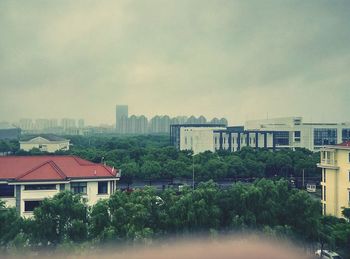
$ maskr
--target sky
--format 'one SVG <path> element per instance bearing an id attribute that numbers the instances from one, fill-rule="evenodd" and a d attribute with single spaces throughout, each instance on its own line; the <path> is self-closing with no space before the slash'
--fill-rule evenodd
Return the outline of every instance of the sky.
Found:
<path id="1" fill-rule="evenodd" d="M 304 0 L 277 1 L 263 0 L 222 0 L 210 1 L 204 0 L 88 1 L 1 0 L 0 5 L 0 120 L 15 121 L 21 118 L 85 118 L 86 124 L 115 123 L 115 104 L 129 104 L 129 114 L 152 116 L 166 114 L 171 116 L 182 115 L 203 115 L 207 117 L 226 117 L 230 124 L 242 123 L 246 120 L 290 116 L 303 116 L 305 122 L 330 122 L 350 121 L 350 1 Z"/>

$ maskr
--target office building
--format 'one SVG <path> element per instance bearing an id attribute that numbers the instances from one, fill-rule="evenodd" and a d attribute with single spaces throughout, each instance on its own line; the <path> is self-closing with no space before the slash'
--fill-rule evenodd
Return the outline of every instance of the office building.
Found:
<path id="1" fill-rule="evenodd" d="M 225 124 L 176 124 L 170 126 L 170 136 L 171 144 L 180 150 L 191 150 L 195 154 L 207 151 L 215 152 L 214 137 L 214 131 L 221 130 L 225 130 Z"/>
<path id="2" fill-rule="evenodd" d="M 289 132 L 288 145 L 285 147 L 293 148 L 297 148 L 299 147 L 308 149 L 312 151 L 317 151 L 325 145 L 333 145 L 341 143 L 350 139 L 350 123 L 304 123 L 302 117 L 284 117 L 286 118 L 281 118 L 247 121 L 244 127 L 245 130 L 264 131 L 280 131 Z"/>
<path id="3" fill-rule="evenodd" d="M 318 151 L 323 145 L 335 145 L 350 140 L 350 123 L 303 123 L 301 117 L 288 117 L 286 118 L 280 118 L 264 120 L 247 121 L 244 126 L 227 127 L 219 129 L 213 129 L 213 138 L 214 148 L 208 148 L 209 151 L 214 150 L 228 150 L 232 152 L 239 151 L 242 147 L 249 146 L 255 148 L 263 148 L 275 150 L 286 148 L 305 148 L 314 151 Z M 225 119 L 220 119 L 215 118 L 210 122 L 218 122 L 210 124 L 219 125 L 225 125 Z M 186 133 L 187 137 L 191 132 L 195 135 L 201 128 L 201 124 L 196 124 L 196 129 Z M 176 142 L 172 141 L 172 144 L 178 148 L 183 149 Z M 211 137 L 211 135 L 201 135 L 201 137 Z M 185 134 L 181 131 L 178 132 Z"/>
<path id="4" fill-rule="evenodd" d="M 321 202 L 323 215 L 331 215 L 339 218 L 343 217 L 342 212 L 343 208 L 350 208 L 350 140 L 342 144 L 326 146 L 321 149 L 321 159 L 318 167 L 322 169 L 322 180 L 321 185 L 322 189 Z"/>

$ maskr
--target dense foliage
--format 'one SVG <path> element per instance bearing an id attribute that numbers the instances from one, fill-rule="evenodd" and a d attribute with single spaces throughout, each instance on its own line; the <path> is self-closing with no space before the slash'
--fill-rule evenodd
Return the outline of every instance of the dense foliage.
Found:
<path id="1" fill-rule="evenodd" d="M 219 233 L 225 233 L 233 231 L 260 230 L 265 233 L 293 239 L 312 244 L 320 242 L 325 247 L 341 249 L 345 252 L 349 252 L 350 232 L 350 223 L 330 217 L 321 217 L 319 203 L 311 198 L 306 192 L 288 188 L 288 182 L 282 180 L 276 181 L 261 179 L 252 184 L 237 183 L 226 189 L 221 189 L 212 181 L 202 183 L 194 190 L 187 188 L 180 192 L 170 189 L 160 192 L 147 188 L 129 193 L 118 191 L 108 199 L 100 201 L 89 209 L 83 199 L 67 191 L 59 193 L 54 197 L 43 201 L 40 207 L 34 209 L 34 218 L 25 220 L 17 217 L 13 209 L 5 209 L 1 203 L 0 218 L 0 231 L 1 245 L 8 248 L 15 247 L 32 247 L 45 246 L 54 247 L 67 242 L 79 243 L 88 241 L 92 243 L 99 243 L 129 241 L 141 241 L 168 235 L 181 235 L 193 233 L 202 233 L 215 231 Z"/>
<path id="2" fill-rule="evenodd" d="M 195 172 L 197 181 L 218 180 L 226 178 L 237 179 L 243 178 L 280 177 L 301 176 L 303 170 L 306 177 L 317 177 L 321 176 L 315 164 L 319 162 L 319 154 L 303 149 L 299 149 L 295 151 L 287 149 L 275 152 L 262 149 L 255 150 L 252 148 L 245 147 L 241 151 L 233 153 L 222 151 L 214 153 L 210 152 L 206 152 L 193 156 L 191 151 L 179 151 L 169 145 L 169 137 L 160 135 L 148 136 L 119 137 L 103 136 L 71 136 L 72 148 L 66 152 L 57 152 L 57 154 L 72 154 L 94 162 L 103 162 L 111 166 L 122 169 L 122 182 L 132 183 L 134 179 L 145 180 L 191 178 L 193 168 Z M 26 155 L 34 155 L 43 154 L 38 150 L 32 150 L 31 152 L 17 151 L 17 154 Z"/>

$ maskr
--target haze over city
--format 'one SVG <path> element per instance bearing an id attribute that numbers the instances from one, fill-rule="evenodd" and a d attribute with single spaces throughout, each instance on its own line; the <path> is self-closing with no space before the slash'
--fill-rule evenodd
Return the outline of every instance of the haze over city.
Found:
<path id="1" fill-rule="evenodd" d="M 348 15 L 350 11 L 350 3 L 346 1 L 292 1 L 282 4 L 278 1 L 200 1 L 0 1 L 0 111 L 0 120 L 14 121 L 23 118 L 84 118 L 88 124 L 115 123 L 115 104 L 129 104 L 131 114 L 143 114 L 149 117 L 157 114 L 180 115 L 203 115 L 207 117 L 226 117 L 230 123 L 241 123 L 248 119 L 284 116 L 304 116 L 306 121 L 349 121 L 348 109 L 350 75 L 348 71 L 350 64 Z"/>

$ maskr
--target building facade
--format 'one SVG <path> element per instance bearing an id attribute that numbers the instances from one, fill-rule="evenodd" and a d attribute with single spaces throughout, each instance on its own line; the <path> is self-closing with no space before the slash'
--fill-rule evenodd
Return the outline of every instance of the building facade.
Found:
<path id="1" fill-rule="evenodd" d="M 170 126 L 170 136 L 171 144 L 180 150 L 191 150 L 195 154 L 207 151 L 215 152 L 214 135 L 214 131 L 225 130 L 225 124 L 176 124 Z"/>
<path id="2" fill-rule="evenodd" d="M 117 182 L 120 177 L 120 171 L 105 165 L 93 163 L 74 156 L 12 156 L 8 157 L 0 157 L 0 199 L 5 202 L 5 205 L 9 207 L 16 207 L 19 214 L 23 217 L 32 217 L 34 208 L 38 206 L 42 200 L 53 196 L 61 191 L 69 190 L 76 194 L 80 194 L 87 199 L 88 206 L 95 204 L 98 200 L 107 198 L 116 191 Z"/>
<path id="3" fill-rule="evenodd" d="M 214 148 L 210 148 L 202 151 L 208 151 L 227 150 L 233 152 L 238 151 L 243 147 L 249 146 L 255 148 L 263 148 L 275 150 L 280 149 L 289 148 L 293 149 L 298 148 L 305 148 L 313 151 L 317 151 L 325 145 L 334 145 L 350 140 L 350 123 L 303 123 L 301 117 L 287 117 L 285 118 L 280 118 L 263 120 L 247 121 L 244 126 L 226 127 L 224 123 L 216 124 L 210 123 L 214 125 L 224 125 L 224 128 L 216 129 L 213 128 L 213 134 L 206 134 L 196 135 L 202 125 L 204 131 L 209 129 L 201 124 L 192 124 L 196 126 L 194 130 L 185 132 L 179 131 L 178 132 L 190 138 L 189 134 L 193 134 L 193 138 L 197 138 L 198 142 L 213 141 L 210 139 L 205 140 L 204 138 L 213 138 Z M 191 149 L 191 146 L 187 146 L 179 145 L 175 140 L 171 143 L 179 149 Z M 219 122 L 219 120 L 214 118 L 212 121 Z M 182 140 L 182 135 L 177 138 Z M 171 132 L 171 139 L 173 137 Z M 198 138 L 202 138 L 200 141 Z"/>
<path id="4" fill-rule="evenodd" d="M 327 146 L 321 149 L 321 159 L 318 165 L 322 170 L 322 183 L 321 181 L 322 192 L 321 199 L 323 215 L 331 215 L 337 217 L 343 217 L 342 212 L 343 208 L 350 208 L 350 140 L 342 144 Z"/>
<path id="5" fill-rule="evenodd" d="M 318 151 L 325 145 L 333 145 L 342 143 L 346 141 L 350 140 L 350 123 L 304 123 L 302 117 L 284 117 L 286 118 L 281 118 L 247 121 L 244 127 L 245 130 L 256 131 L 282 131 L 289 132 L 289 148 L 297 148 L 299 147 L 308 149 L 312 151 Z"/>
<path id="6" fill-rule="evenodd" d="M 57 136 L 49 134 L 41 134 L 43 135 L 33 136 L 25 136 L 19 141 L 21 150 L 28 151 L 32 150 L 34 148 L 38 149 L 41 151 L 46 152 L 53 153 L 57 151 L 67 151 L 69 150 L 70 140 Z"/>
<path id="7" fill-rule="evenodd" d="M 118 133 L 125 133 L 127 132 L 127 128 L 128 112 L 128 105 L 116 105 L 116 129 Z"/>

